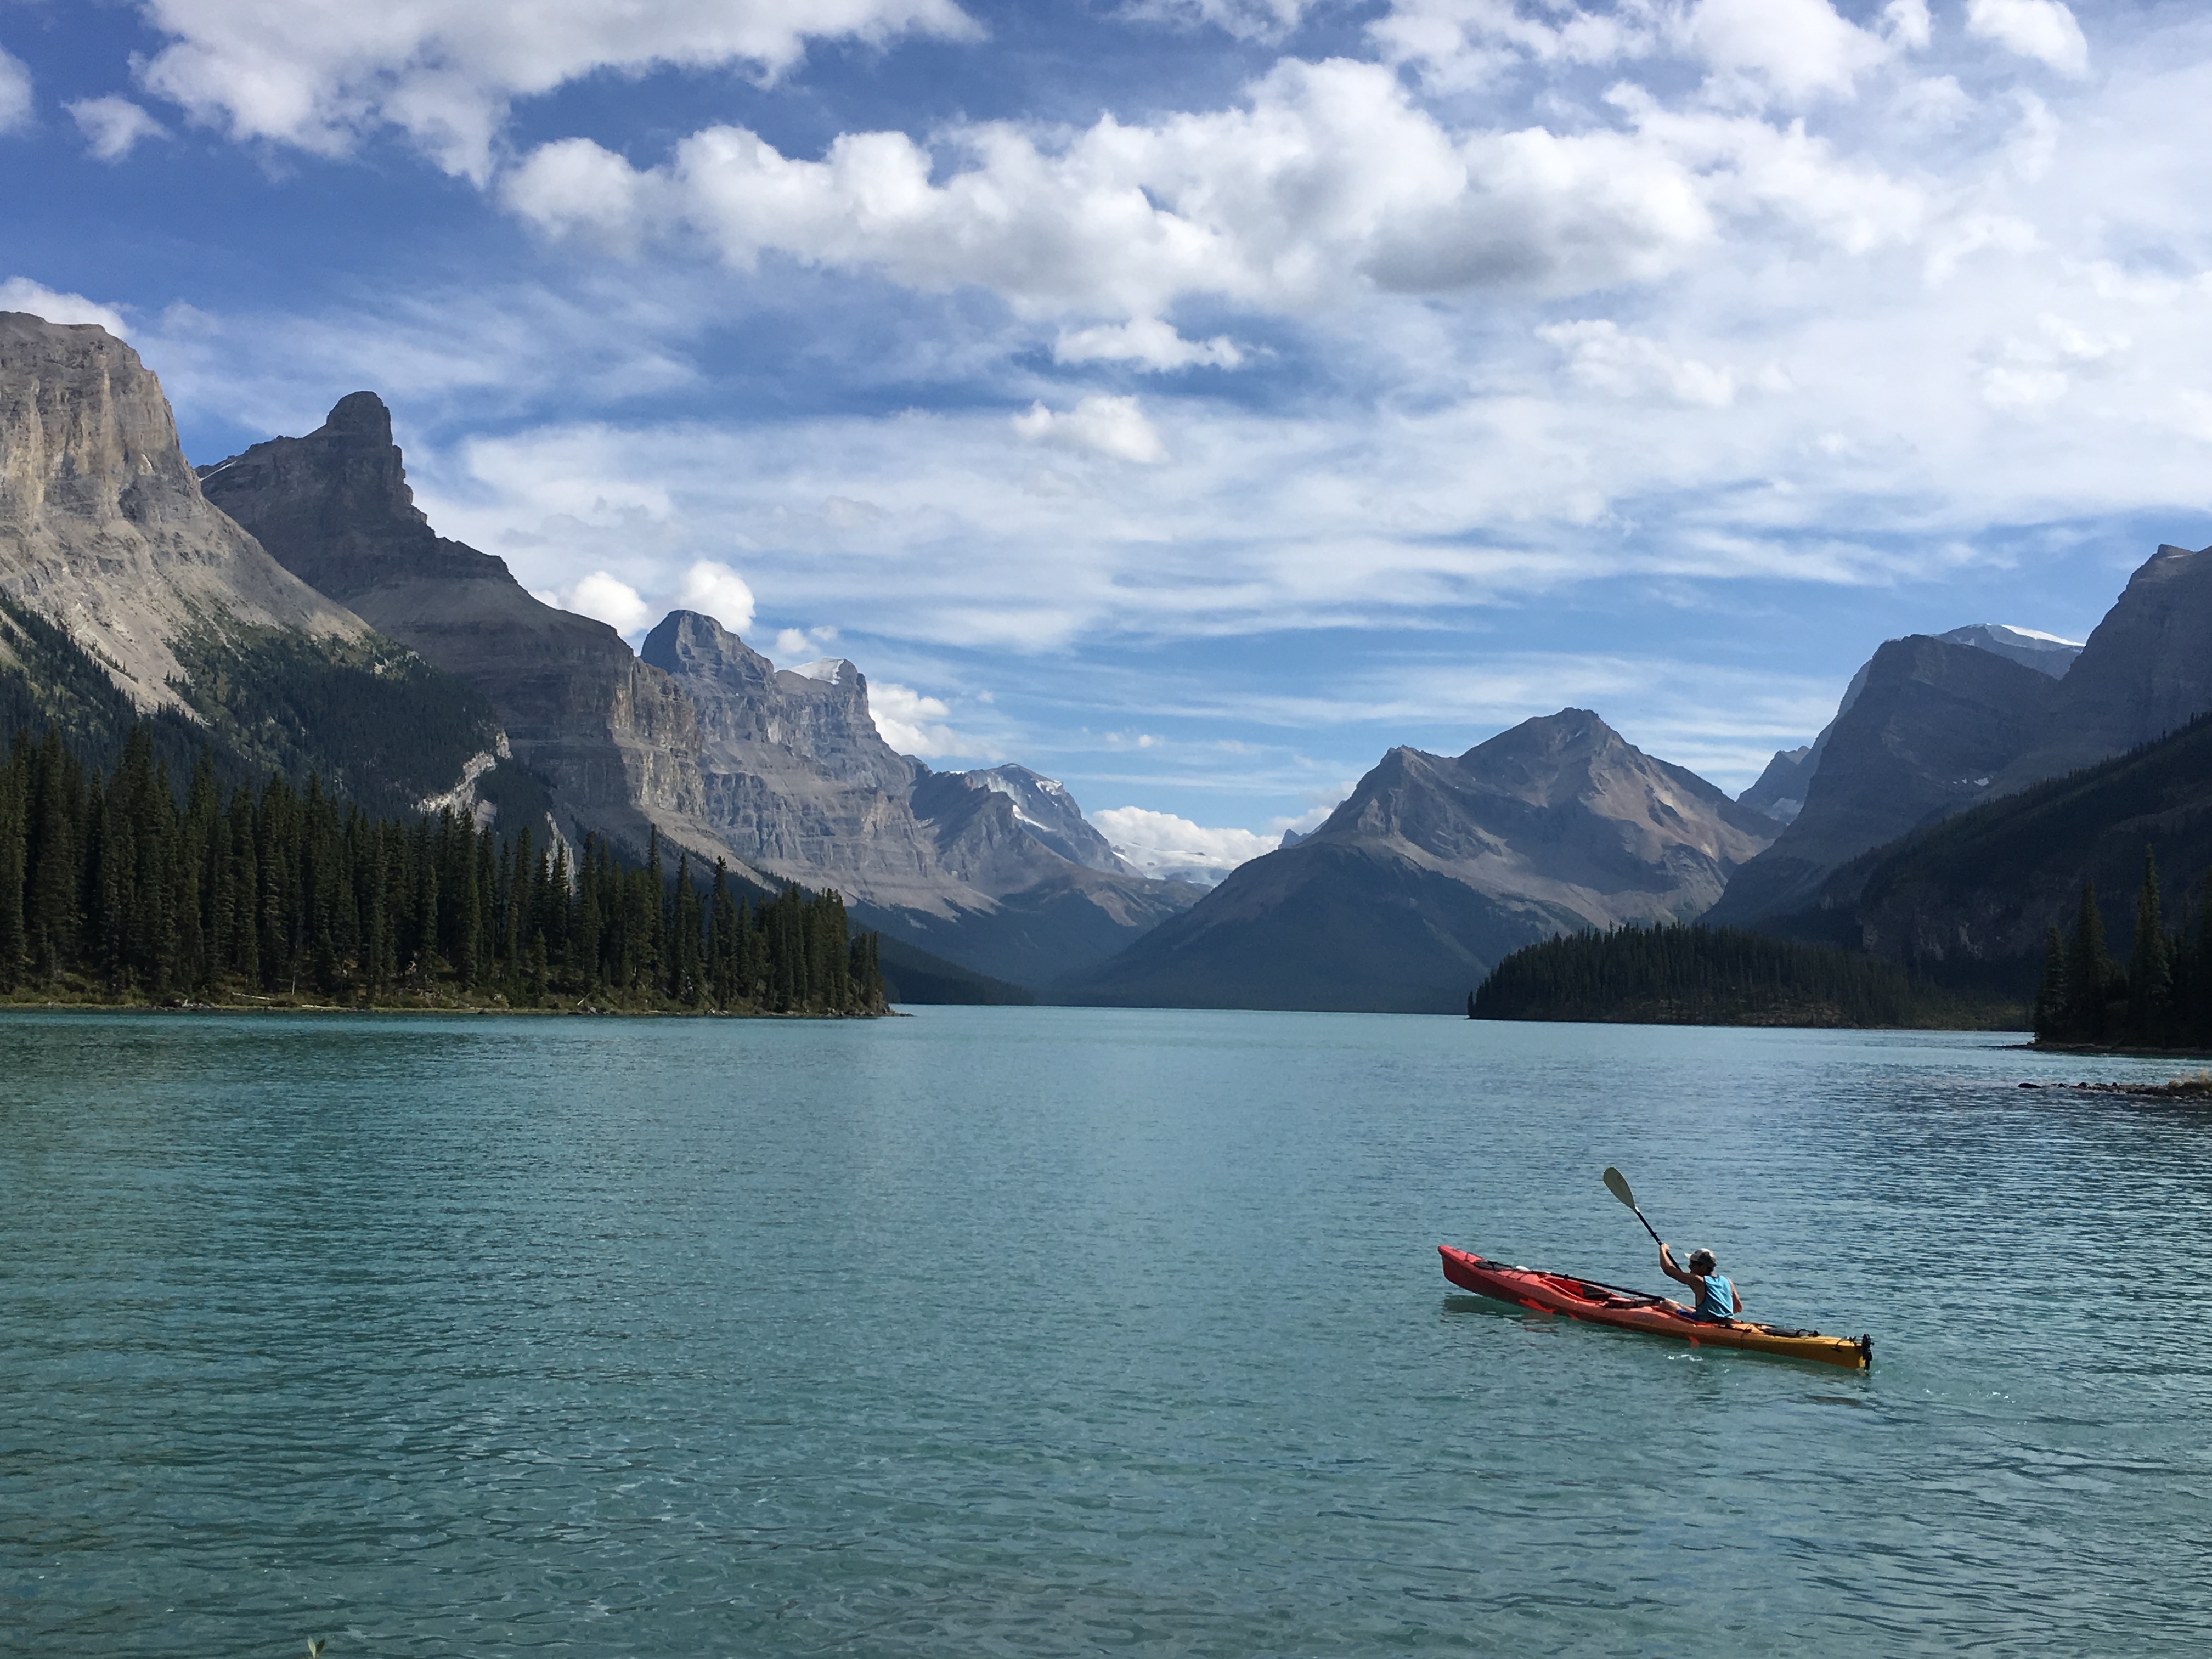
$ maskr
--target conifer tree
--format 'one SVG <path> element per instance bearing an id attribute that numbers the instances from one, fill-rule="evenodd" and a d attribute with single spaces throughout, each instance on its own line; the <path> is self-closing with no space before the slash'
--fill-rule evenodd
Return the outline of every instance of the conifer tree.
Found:
<path id="1" fill-rule="evenodd" d="M 597 837 L 587 834 L 580 850 L 574 944 L 580 988 L 588 994 L 599 988 L 605 976 L 600 959 L 601 940 L 600 898 Z"/>
<path id="2" fill-rule="evenodd" d="M 2039 1039 L 2061 1040 L 2067 1033 L 2065 1024 L 2069 1012 L 2066 975 L 2066 947 L 2055 924 L 2046 929 L 2044 969 L 2032 1012 L 2032 1027 Z"/>
<path id="3" fill-rule="evenodd" d="M 2094 883 L 2084 883 L 2079 912 L 2067 959 L 2068 1014 L 2065 1024 L 2081 1041 L 2104 1042 L 2108 1025 L 2107 1006 L 2115 969 L 2107 950 Z"/>
<path id="4" fill-rule="evenodd" d="M 73 759 L 64 751 L 58 731 L 49 726 L 32 770 L 27 818 L 25 904 L 27 952 L 36 973 L 50 981 L 58 982 L 70 955 L 79 921 L 78 821 L 82 813 L 81 786 Z"/>
<path id="5" fill-rule="evenodd" d="M 0 991 L 14 989 L 24 969 L 27 950 L 24 899 L 29 765 L 28 734 L 19 734 L 9 750 L 5 767 L 0 769 Z"/>
<path id="6" fill-rule="evenodd" d="M 2129 970 L 2129 1019 L 2134 1036 L 2140 1041 L 2159 1041 L 2166 1032 L 2172 989 L 2172 962 L 2164 927 L 2155 860 L 2152 848 L 2145 848 L 2143 880 L 2137 896 L 2135 937 Z"/>

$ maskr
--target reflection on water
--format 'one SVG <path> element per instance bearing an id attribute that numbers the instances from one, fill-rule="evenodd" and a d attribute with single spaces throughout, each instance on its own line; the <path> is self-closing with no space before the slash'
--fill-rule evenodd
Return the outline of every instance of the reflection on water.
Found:
<path id="1" fill-rule="evenodd" d="M 2200 1108 L 2016 1089 L 2093 1071 L 1975 1036 L 1523 1027 L 1377 1017 L 951 1009 L 872 1024 L 9 1016 L 0 1101 L 0 1621 L 11 1651 L 294 1652 L 313 1633 L 344 1653 L 784 1654 L 1603 1652 L 1729 1654 L 1850 1641 L 1867 1652 L 2166 1650 L 2206 1638 L 2208 1300 L 2197 1280 L 2212 1192 L 2212 1118 Z M 1658 1289 L 1650 1241 L 1596 1181 L 1615 1162 L 1670 1242 L 1713 1244 L 1756 1318 L 1875 1336 L 1875 1370 L 1850 1375 L 1538 1316 L 1447 1288 L 1437 1243 Z"/>

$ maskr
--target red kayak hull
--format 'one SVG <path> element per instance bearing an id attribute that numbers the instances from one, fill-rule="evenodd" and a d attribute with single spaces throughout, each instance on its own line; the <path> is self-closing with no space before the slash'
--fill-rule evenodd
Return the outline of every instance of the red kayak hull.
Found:
<path id="1" fill-rule="evenodd" d="M 1857 1369 L 1871 1365 L 1871 1338 L 1850 1339 L 1739 1321 L 1719 1322 L 1696 1320 L 1681 1306 L 1666 1298 L 1561 1274 L 1494 1262 L 1470 1253 L 1439 1245 L 1444 1275 L 1454 1285 L 1494 1299 L 1540 1311 L 1701 1345 L 1765 1352 Z"/>

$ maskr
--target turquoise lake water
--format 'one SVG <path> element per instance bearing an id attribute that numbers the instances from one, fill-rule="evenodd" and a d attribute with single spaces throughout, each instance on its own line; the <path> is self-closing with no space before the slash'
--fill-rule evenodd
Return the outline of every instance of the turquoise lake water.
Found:
<path id="1" fill-rule="evenodd" d="M 2212 1111 L 2020 1090 L 2017 1081 L 2167 1073 L 2171 1066 L 2033 1056 L 1995 1036 L 1501 1025 L 1389 1017 L 948 1008 L 872 1024 L 49 1015 L 0 1021 L 0 1650 L 34 1654 L 297 1655 L 310 1634 L 350 1655 L 1686 1654 L 2191 1651 L 2212 1638 Z M 1503 1309 L 1446 1286 L 1436 1244 L 1658 1289 L 1651 1245 L 1597 1178 L 1617 1162 L 1670 1241 L 1712 1244 L 1756 1316 L 1875 1338 L 1870 1374 L 1686 1347 Z"/>

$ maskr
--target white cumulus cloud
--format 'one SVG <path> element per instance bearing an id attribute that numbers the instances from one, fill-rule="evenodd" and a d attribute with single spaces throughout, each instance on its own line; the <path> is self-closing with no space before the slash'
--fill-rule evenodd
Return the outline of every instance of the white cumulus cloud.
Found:
<path id="1" fill-rule="evenodd" d="M 19 59 L 0 48 L 0 134 L 26 129 L 33 124 L 34 110 L 33 81 L 29 69 Z"/>
<path id="2" fill-rule="evenodd" d="M 1992 41 L 2017 54 L 2037 60 L 2063 75 L 2079 77 L 2088 72 L 2088 43 L 2072 10 L 2060 0 L 1968 0 L 1966 25 L 1970 34 Z"/>
<path id="3" fill-rule="evenodd" d="M 167 130 L 141 106 L 122 97 L 109 96 L 76 101 L 65 106 L 86 139 L 90 155 L 99 161 L 112 162 L 123 161 L 141 141 L 169 137 Z"/>
<path id="4" fill-rule="evenodd" d="M 852 39 L 880 42 L 904 33 L 973 39 L 980 31 L 952 0 L 654 0 L 649 4 L 606 4 L 604 0 L 411 0 L 404 5 L 365 5 L 349 0 L 143 0 L 148 21 L 171 42 L 142 66 L 146 88 L 239 139 L 270 141 L 337 155 L 380 125 L 402 129 L 448 172 L 484 179 L 510 103 L 602 71 L 634 74 L 665 65 L 703 70 L 742 65 L 770 77 L 796 64 L 811 40 Z"/>
<path id="5" fill-rule="evenodd" d="M 115 308 L 95 302 L 79 294 L 59 292 L 23 276 L 15 276 L 0 283 L 0 310 L 33 313 L 49 322 L 59 324 L 97 324 L 118 337 L 125 337 L 127 331 L 123 319 Z"/>
<path id="6" fill-rule="evenodd" d="M 1054 348 L 1054 361 L 1065 363 L 1104 361 L 1132 362 L 1146 370 L 1166 371 L 1196 366 L 1236 368 L 1244 362 L 1243 352 L 1225 336 L 1202 342 L 1187 341 L 1170 325 L 1156 318 L 1136 318 L 1126 323 L 1060 331 Z"/>
<path id="7" fill-rule="evenodd" d="M 1094 824 L 1126 860 L 1145 874 L 1212 886 L 1240 865 L 1276 849 L 1281 835 L 1267 836 L 1237 828 L 1210 828 L 1174 814 L 1132 806 L 1104 809 L 1088 815 Z"/>
<path id="8" fill-rule="evenodd" d="M 1088 451 L 1139 464 L 1158 464 L 1169 459 L 1164 441 L 1133 397 L 1097 394 L 1083 398 L 1072 410 L 1058 414 L 1040 403 L 1012 420 L 1016 433 L 1026 440 L 1048 441 L 1070 448 Z"/>
<path id="9" fill-rule="evenodd" d="M 1539 337 L 1557 346 L 1568 357 L 1570 374 L 1581 384 L 1624 398 L 1660 398 L 1681 404 L 1720 409 L 1733 404 L 1739 386 L 1735 371 L 1677 355 L 1657 342 L 1626 333 L 1610 320 L 1595 319 L 1545 325 L 1537 331 Z"/>
<path id="10" fill-rule="evenodd" d="M 1275 40 L 1295 28 L 1319 0 L 1131 0 L 1125 15 L 1135 20 L 1176 22 L 1190 27 L 1211 26 L 1243 39 Z"/>
<path id="11" fill-rule="evenodd" d="M 1796 173 L 1788 191 L 1754 191 L 1762 207 L 1783 211 L 1821 184 L 1822 146 L 1755 121 L 1682 134 L 1610 129 L 1451 131 L 1419 106 L 1385 65 L 1287 60 L 1252 86 L 1243 106 L 1130 126 L 1109 116 L 1073 137 L 1000 123 L 963 130 L 939 155 L 899 131 L 841 135 L 819 161 L 787 157 L 750 130 L 714 126 L 681 142 L 666 164 L 642 170 L 587 139 L 566 139 L 534 151 L 506 182 L 506 200 L 544 232 L 626 246 L 687 226 L 743 270 L 773 251 L 812 264 L 874 269 L 915 289 L 988 286 L 1022 312 L 1158 319 L 1182 295 L 1209 295 L 1274 309 L 1302 309 L 1363 290 L 1438 293 L 1491 289 L 1570 293 L 1667 275 L 1716 234 L 1710 196 L 1726 194 L 1779 147 Z M 1623 105 L 1625 119 L 1641 128 L 1644 111 Z"/>
<path id="12" fill-rule="evenodd" d="M 1792 102 L 1821 95 L 1850 95 L 1860 74 L 1885 60 L 1890 51 L 1885 42 L 1841 17 L 1826 0 L 1702 0 L 1686 21 L 1685 30 L 1712 68 L 1721 73 L 1753 76 Z"/>
<path id="13" fill-rule="evenodd" d="M 533 596 L 550 605 L 601 621 L 626 635 L 642 629 L 653 616 L 642 596 L 633 587 L 605 570 L 597 570 L 580 579 L 566 590 L 537 591 Z"/>
<path id="14" fill-rule="evenodd" d="M 686 570 L 674 598 L 677 607 L 712 616 L 732 633 L 742 634 L 751 627 L 755 612 L 754 592 L 733 568 L 719 562 L 698 561 Z"/>
<path id="15" fill-rule="evenodd" d="M 871 713 L 878 733 L 896 751 L 925 759 L 955 754 L 974 754 L 976 746 L 946 725 L 951 711 L 946 702 L 895 682 L 872 682 L 868 688 Z"/>

